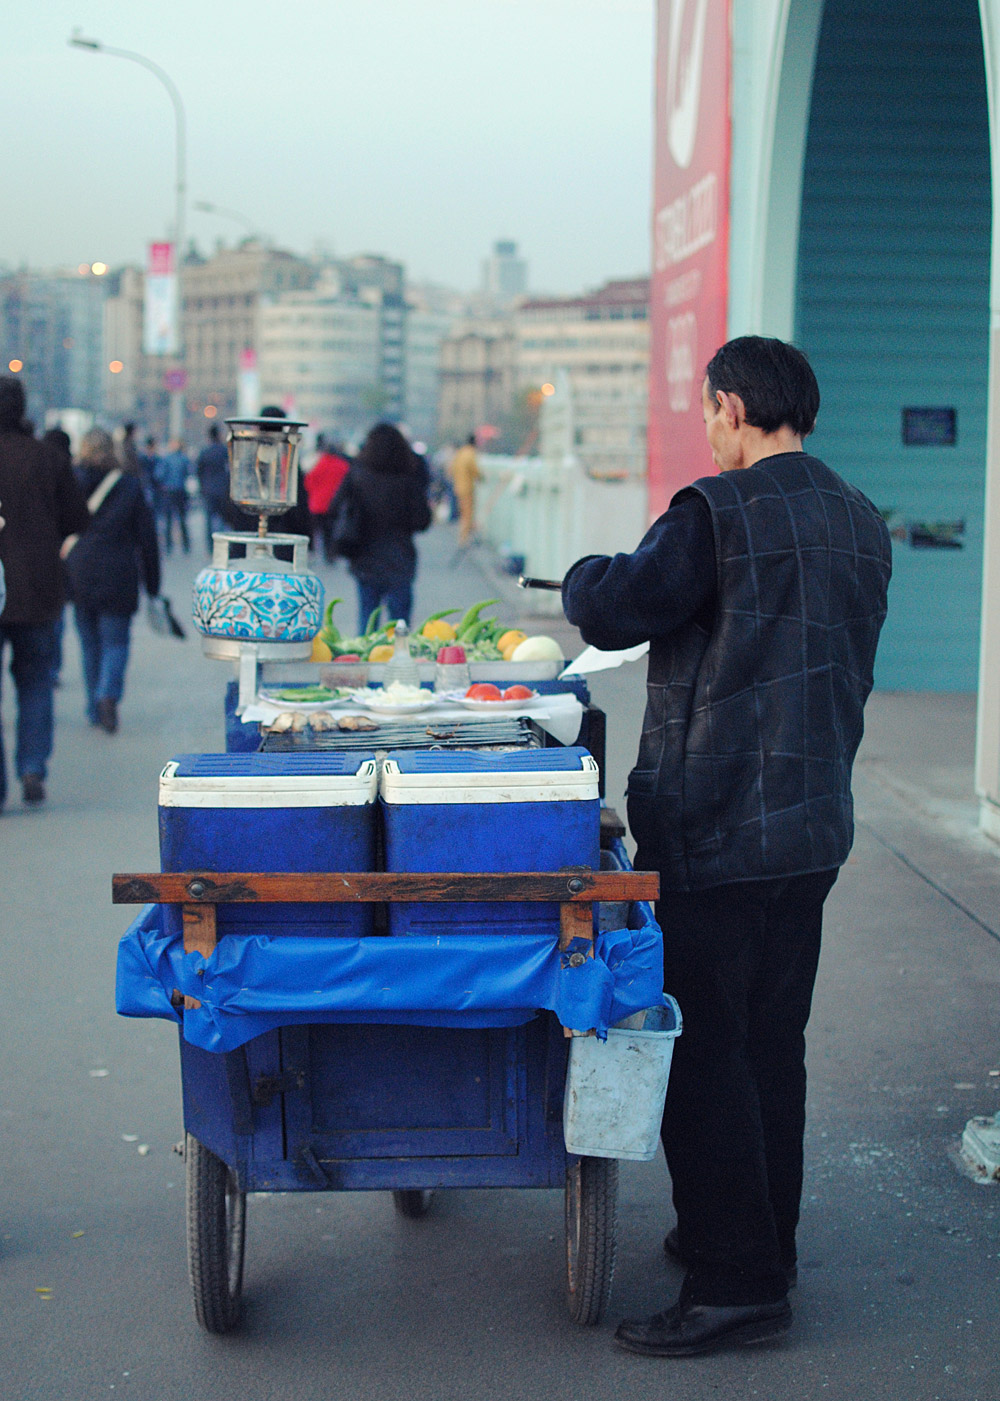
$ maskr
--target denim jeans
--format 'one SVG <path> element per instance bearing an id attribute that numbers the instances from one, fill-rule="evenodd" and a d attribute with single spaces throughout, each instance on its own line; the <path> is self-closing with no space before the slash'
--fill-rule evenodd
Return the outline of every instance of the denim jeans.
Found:
<path id="1" fill-rule="evenodd" d="M 189 553 L 190 545 L 187 518 L 189 499 L 185 488 L 164 490 L 162 502 L 164 537 L 164 553 L 169 555 L 172 551 L 173 522 L 176 519 L 178 525 L 183 553 Z"/>
<path id="2" fill-rule="evenodd" d="M 18 779 L 32 773 L 44 779 L 53 744 L 53 669 L 56 652 L 55 622 L 42 624 L 0 623 L 0 681 L 2 677 L 3 650 L 7 643 L 11 649 L 10 671 L 15 683 L 18 707 L 15 765 Z M 0 732 L 0 805 L 6 799 L 7 789 L 6 765 Z"/>
<path id="3" fill-rule="evenodd" d="M 98 716 L 97 701 L 109 699 L 119 702 L 123 694 L 125 673 L 129 655 L 130 616 L 97 612 L 78 605 L 74 607 L 77 630 L 80 638 L 87 703 L 87 715 L 92 723 L 97 723 Z"/>
<path id="4" fill-rule="evenodd" d="M 357 583 L 359 594 L 359 634 L 364 631 L 368 618 L 380 602 L 386 602 L 390 621 L 403 620 L 410 624 L 413 599 L 413 590 L 412 581 L 381 583 L 358 578 Z"/>

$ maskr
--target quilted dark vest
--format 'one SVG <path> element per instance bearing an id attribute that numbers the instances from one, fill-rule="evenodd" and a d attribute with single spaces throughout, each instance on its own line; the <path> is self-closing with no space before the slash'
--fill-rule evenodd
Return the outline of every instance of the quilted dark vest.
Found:
<path id="1" fill-rule="evenodd" d="M 725 883 L 785 876 L 838 867 L 845 860 L 853 840 L 852 763 L 863 732 L 863 706 L 873 684 L 873 666 L 891 569 L 891 544 L 885 524 L 870 501 L 813 456 L 792 452 L 765 459 L 755 466 L 701 479 L 678 495 L 699 493 L 712 514 L 717 570 L 715 617 L 693 622 L 651 643 L 647 683 L 648 697 L 639 757 L 628 783 L 628 815 L 641 860 L 661 869 L 664 888 L 690 891 Z"/>

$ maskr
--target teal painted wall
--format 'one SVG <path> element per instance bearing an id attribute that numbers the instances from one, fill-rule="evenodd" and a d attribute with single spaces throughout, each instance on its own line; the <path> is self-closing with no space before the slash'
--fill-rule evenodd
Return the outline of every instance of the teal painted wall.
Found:
<path id="1" fill-rule="evenodd" d="M 820 33 L 805 160 L 795 336 L 816 369 L 822 399 L 818 428 L 807 447 L 903 522 L 966 520 L 963 549 L 915 549 L 906 541 L 895 541 L 889 615 L 880 647 L 875 684 L 886 689 L 972 690 L 977 684 L 985 468 L 990 234 L 990 154 L 982 40 L 977 0 L 827 0 Z M 901 425 L 903 407 L 955 407 L 958 443 L 951 447 L 903 446 Z"/>

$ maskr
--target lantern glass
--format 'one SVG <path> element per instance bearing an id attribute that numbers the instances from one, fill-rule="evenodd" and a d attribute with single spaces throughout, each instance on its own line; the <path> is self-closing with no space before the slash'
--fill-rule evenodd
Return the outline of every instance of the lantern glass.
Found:
<path id="1" fill-rule="evenodd" d="M 263 516 L 284 513 L 295 503 L 297 492 L 297 457 L 304 423 L 279 418 L 227 419 L 230 474 L 230 495 L 233 502 L 247 511 Z"/>

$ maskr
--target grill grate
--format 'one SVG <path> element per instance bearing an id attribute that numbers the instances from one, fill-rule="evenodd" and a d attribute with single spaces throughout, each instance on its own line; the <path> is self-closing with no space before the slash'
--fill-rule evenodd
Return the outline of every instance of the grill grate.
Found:
<path id="1" fill-rule="evenodd" d="M 545 746 L 545 732 L 527 716 L 506 716 L 487 719 L 444 721 L 381 718 L 378 729 L 365 731 L 322 731 L 315 734 L 309 730 L 264 735 L 261 748 L 263 752 L 311 752 L 363 750 L 380 752 L 402 749 L 504 749 Z"/>

